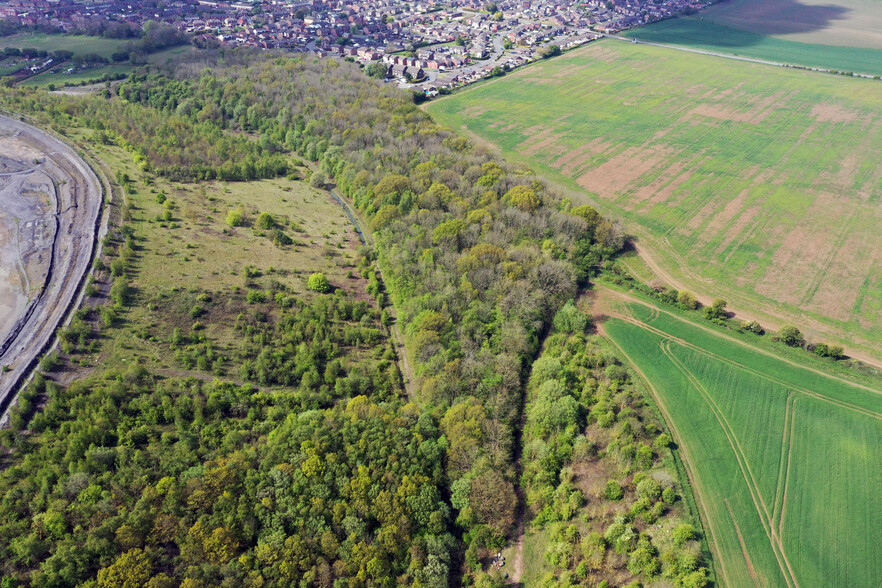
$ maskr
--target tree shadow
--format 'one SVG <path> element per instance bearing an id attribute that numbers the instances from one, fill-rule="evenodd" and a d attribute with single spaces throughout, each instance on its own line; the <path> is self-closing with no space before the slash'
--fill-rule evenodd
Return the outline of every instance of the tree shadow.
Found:
<path id="1" fill-rule="evenodd" d="M 700 45 L 727 48 L 745 47 L 760 44 L 770 36 L 813 32 L 825 29 L 834 21 L 844 19 L 851 9 L 834 4 L 816 5 L 803 4 L 800 0 L 768 0 L 744 6 L 744 11 L 750 15 L 740 27 L 709 20 L 698 14 L 692 17 L 675 18 L 641 30 L 637 36 L 642 41 L 686 45 Z"/>
<path id="2" fill-rule="evenodd" d="M 761 22 L 757 26 L 757 31 L 770 35 L 778 35 L 802 33 L 810 32 L 826 28 L 832 21 L 842 19 L 852 10 L 844 6 L 833 4 L 818 5 L 804 4 L 798 0 L 763 0 L 743 9 L 749 14 L 751 20 Z"/>

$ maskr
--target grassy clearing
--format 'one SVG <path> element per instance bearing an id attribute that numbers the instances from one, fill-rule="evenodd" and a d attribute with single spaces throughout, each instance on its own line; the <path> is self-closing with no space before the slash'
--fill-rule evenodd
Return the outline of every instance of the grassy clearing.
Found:
<path id="1" fill-rule="evenodd" d="M 882 246 L 875 237 L 882 218 L 882 172 L 873 155 L 882 145 L 882 83 L 814 74 L 606 40 L 434 103 L 426 107 L 440 122 L 498 146 L 507 157 L 525 163 L 573 191 L 572 200 L 594 204 L 604 213 L 621 219 L 673 278 L 695 291 L 726 298 L 735 307 L 750 310 L 760 318 L 787 316 L 815 339 L 831 339 L 879 353 L 882 336 Z"/>
<path id="2" fill-rule="evenodd" d="M 283 178 L 245 183 L 223 183 L 177 184 L 158 178 L 150 186 L 138 180 L 127 196 L 135 232 L 138 257 L 132 283 L 138 295 L 138 304 L 132 306 L 117 329 L 108 331 L 113 341 L 105 347 L 105 354 L 96 360 L 109 367 L 149 358 L 150 369 L 180 370 L 166 345 L 175 326 L 186 335 L 197 321 L 204 324 L 204 334 L 220 351 L 235 346 L 239 336 L 232 327 L 238 314 L 273 313 L 263 304 L 247 304 L 245 295 L 251 291 L 280 290 L 279 284 L 292 296 L 306 298 L 318 295 L 305 288 L 310 273 L 323 271 L 334 288 L 341 288 L 360 300 L 372 300 L 364 294 L 366 282 L 354 267 L 360 243 L 341 207 L 329 195 L 302 182 Z M 93 145 L 91 149 L 117 173 L 123 172 L 134 178 L 141 177 L 129 154 L 114 146 Z M 273 243 L 273 231 L 258 228 L 255 223 L 260 212 L 270 212 L 280 230 L 294 242 L 281 246 Z M 228 212 L 242 208 L 245 224 L 234 228 L 225 224 Z M 91 134 L 77 134 L 73 138 L 88 144 Z M 192 313 L 195 305 L 204 309 L 197 318 Z"/>
<path id="3" fill-rule="evenodd" d="M 23 86 L 40 87 L 47 87 L 50 83 L 60 87 L 67 85 L 72 85 L 91 80 L 100 79 L 105 75 L 128 74 L 135 70 L 135 66 L 120 64 L 110 64 L 80 71 L 76 71 L 69 74 L 65 73 L 68 65 L 64 65 L 36 76 L 29 78 L 20 84 Z"/>
<path id="4" fill-rule="evenodd" d="M 692 48 L 792 64 L 877 75 L 882 74 L 882 49 L 863 47 L 844 47 L 795 41 L 759 33 L 754 30 L 742 30 L 709 20 L 703 17 L 684 17 L 660 22 L 626 34 L 645 41 L 686 46 Z"/>
<path id="5" fill-rule="evenodd" d="M 703 508 L 724 585 L 871 585 L 882 573 L 882 565 L 873 555 L 882 535 L 879 525 L 873 525 L 874 491 L 882 482 L 882 403 L 881 388 L 872 389 L 812 371 L 808 362 L 803 366 L 755 350 L 693 324 L 651 305 L 620 302 L 604 330 L 647 380 L 677 436 L 691 469 L 693 482 Z"/>
<path id="6" fill-rule="evenodd" d="M 53 35 L 41 33 L 23 33 L 0 38 L 0 48 L 15 47 L 20 49 L 29 48 L 48 51 L 65 50 L 72 51 L 76 57 L 91 53 L 97 54 L 109 59 L 113 53 L 119 50 L 132 40 L 128 39 L 112 39 L 80 35 Z"/>

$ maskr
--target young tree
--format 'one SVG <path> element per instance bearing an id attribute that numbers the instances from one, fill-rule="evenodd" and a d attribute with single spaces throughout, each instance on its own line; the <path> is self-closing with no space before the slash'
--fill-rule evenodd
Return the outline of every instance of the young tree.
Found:
<path id="1" fill-rule="evenodd" d="M 324 188 L 326 181 L 326 177 L 323 172 L 318 170 L 313 172 L 310 178 L 310 185 L 316 188 Z"/>
<path id="2" fill-rule="evenodd" d="M 307 286 L 309 289 L 317 292 L 324 293 L 330 291 L 331 287 L 330 282 L 324 274 L 320 272 L 317 272 L 310 275 L 308 279 Z"/>
<path id="3" fill-rule="evenodd" d="M 778 339 L 789 346 L 802 346 L 805 342 L 803 335 L 796 326 L 789 325 L 782 327 L 778 334 Z"/>
<path id="4" fill-rule="evenodd" d="M 684 290 L 679 292 L 677 298 L 677 302 L 685 308 L 692 310 L 696 310 L 700 308 L 700 304 L 695 296 L 689 291 Z"/>

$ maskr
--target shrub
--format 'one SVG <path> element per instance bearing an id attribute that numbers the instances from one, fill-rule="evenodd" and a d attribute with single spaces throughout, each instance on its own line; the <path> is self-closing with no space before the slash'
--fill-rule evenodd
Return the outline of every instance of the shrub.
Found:
<path id="1" fill-rule="evenodd" d="M 226 218 L 226 224 L 232 227 L 238 227 L 244 225 L 244 212 L 240 206 L 239 208 L 229 211 Z"/>
<path id="2" fill-rule="evenodd" d="M 690 524 L 686 523 L 680 525 L 674 529 L 672 535 L 675 545 L 681 548 L 686 542 L 697 538 L 697 533 L 694 527 Z"/>
<path id="3" fill-rule="evenodd" d="M 256 226 L 261 229 L 268 230 L 274 228 L 276 225 L 274 218 L 269 213 L 265 212 L 261 212 L 258 216 L 256 222 Z"/>
<path id="4" fill-rule="evenodd" d="M 700 308 L 700 304 L 695 296 L 690 291 L 683 290 L 678 293 L 677 298 L 677 302 L 682 306 L 687 309 L 692 310 L 696 310 Z"/>
<path id="5" fill-rule="evenodd" d="M 805 342 L 802 334 L 796 326 L 789 325 L 782 327 L 778 334 L 778 339 L 789 346 L 802 346 Z"/>
<path id="6" fill-rule="evenodd" d="M 307 286 L 309 289 L 317 292 L 324 293 L 330 291 L 331 287 L 330 282 L 324 274 L 320 272 L 317 272 L 310 275 L 308 279 Z"/>
<path id="7" fill-rule="evenodd" d="M 604 492 L 604 497 L 610 500 L 616 501 L 621 500 L 624 496 L 624 491 L 622 487 L 616 480 L 611 480 L 607 482 Z"/>

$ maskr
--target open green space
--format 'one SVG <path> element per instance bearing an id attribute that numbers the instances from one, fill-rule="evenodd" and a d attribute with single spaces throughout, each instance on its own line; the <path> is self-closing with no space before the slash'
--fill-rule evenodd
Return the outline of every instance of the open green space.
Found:
<path id="1" fill-rule="evenodd" d="M 366 282 L 355 269 L 360 242 L 342 208 L 324 191 L 311 187 L 307 182 L 283 178 L 243 183 L 205 182 L 197 185 L 172 182 L 156 177 L 149 185 L 131 184 L 125 195 L 138 236 L 138 260 L 133 285 L 143 295 L 144 303 L 128 309 L 126 327 L 116 332 L 104 355 L 95 358 L 106 366 L 123 366 L 139 357 L 148 358 L 152 369 L 178 369 L 179 363 L 163 345 L 156 345 L 145 333 L 166 341 L 175 325 L 187 332 L 195 320 L 187 314 L 196 304 L 207 308 L 201 320 L 205 333 L 220 350 L 236 348 L 242 336 L 233 327 L 235 314 L 251 309 L 237 301 L 248 291 L 284 290 L 288 295 L 309 300 L 317 295 L 307 289 L 307 278 L 316 271 L 326 274 L 333 288 L 339 288 L 358 300 L 371 301 L 364 293 Z M 113 168 L 114 173 L 136 178 L 142 174 L 127 153 L 117 146 L 95 143 L 91 134 L 78 132 L 72 136 L 92 145 L 96 155 Z M 242 210 L 243 224 L 233 228 L 226 223 L 230 211 Z M 274 227 L 270 230 L 257 225 L 261 212 L 272 216 Z M 201 303 L 196 299 L 201 292 L 210 292 L 213 304 Z M 292 242 L 281 245 L 275 234 L 284 233 Z"/>
<path id="2" fill-rule="evenodd" d="M 882 245 L 876 237 L 881 220 L 882 172 L 875 157 L 882 145 L 882 83 L 832 76 L 606 40 L 429 104 L 426 109 L 442 123 L 498 147 L 506 156 L 531 166 L 569 190 L 574 204 L 590 203 L 606 214 L 622 219 L 643 250 L 650 251 L 664 272 L 659 277 L 710 296 L 723 296 L 737 309 L 749 310 L 759 319 L 792 321 L 814 339 L 826 339 L 879 354 L 882 331 Z"/>
<path id="3" fill-rule="evenodd" d="M 74 85 L 85 81 L 100 80 L 104 75 L 128 74 L 135 70 L 135 66 L 123 64 L 110 64 L 67 73 L 68 66 L 65 64 L 57 68 L 27 79 L 21 83 L 22 86 L 45 87 L 51 84 L 58 86 Z"/>
<path id="4" fill-rule="evenodd" d="M 610 318 L 603 323 L 603 329 L 648 383 L 687 460 L 723 585 L 737 586 L 870 586 L 882 575 L 882 564 L 874 555 L 882 530 L 873 520 L 875 493 L 882 481 L 882 387 L 869 387 L 823 374 L 811 360 L 795 363 L 685 320 L 654 306 L 626 299 L 607 303 Z"/>
<path id="5" fill-rule="evenodd" d="M 13 47 L 21 49 L 30 48 L 47 51 L 66 50 L 72 51 L 76 57 L 92 53 L 110 59 L 113 53 L 118 51 L 131 41 L 131 39 L 112 39 L 81 35 L 68 35 L 37 33 L 23 33 L 0 38 L 0 48 Z"/>
<path id="6" fill-rule="evenodd" d="M 699 17 L 684 17 L 662 21 L 634 31 L 627 31 L 626 36 L 635 37 L 643 41 L 685 46 L 690 48 L 796 65 L 876 75 L 882 74 L 882 50 L 876 48 L 837 46 L 814 43 L 801 42 L 759 33 L 754 30 L 744 30 Z"/>

